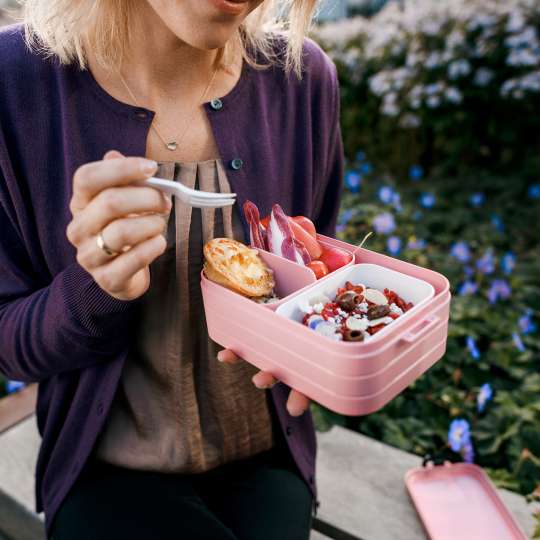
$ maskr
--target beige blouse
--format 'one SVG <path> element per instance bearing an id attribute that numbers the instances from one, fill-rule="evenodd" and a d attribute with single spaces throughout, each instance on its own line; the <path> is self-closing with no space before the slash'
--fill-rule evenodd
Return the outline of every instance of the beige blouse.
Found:
<path id="1" fill-rule="evenodd" d="M 99 437 L 94 450 L 97 458 L 121 466 L 139 469 L 175 472 L 201 472 L 232 460 L 250 456 L 275 446 L 267 392 L 255 387 L 250 378 L 259 370 L 246 362 L 231 365 L 220 363 L 215 357 L 221 348 L 208 337 L 200 288 L 200 273 L 204 259 L 202 251 L 203 243 L 214 237 L 225 236 L 246 242 L 236 205 L 222 209 L 195 209 L 173 198 L 173 206 L 167 224 L 167 249 L 150 265 L 151 281 L 149 289 L 142 298 L 132 349 L 127 359 L 115 397 L 104 428 Z M 200 162 L 160 162 L 156 176 L 179 181 L 188 186 L 207 191 L 230 191 L 223 164 L 219 158 Z"/>

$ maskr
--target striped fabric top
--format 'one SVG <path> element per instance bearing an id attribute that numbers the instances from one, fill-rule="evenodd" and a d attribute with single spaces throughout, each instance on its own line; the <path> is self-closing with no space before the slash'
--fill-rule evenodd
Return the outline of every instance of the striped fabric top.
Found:
<path id="1" fill-rule="evenodd" d="M 128 468 L 188 473 L 201 472 L 229 461 L 246 457 L 270 448 L 275 444 L 267 392 L 255 387 L 250 378 L 259 370 L 246 362 L 231 365 L 218 362 L 216 356 L 221 347 L 209 339 L 206 327 L 200 285 L 200 274 L 204 260 L 201 246 L 213 237 L 224 236 L 246 242 L 236 205 L 222 209 L 193 209 L 173 197 L 173 208 L 168 218 L 166 251 L 150 265 L 151 283 L 141 302 L 132 349 L 125 365 L 109 416 L 93 450 L 99 459 Z M 179 181 L 190 187 L 207 191 L 231 191 L 221 159 L 196 162 L 160 162 L 156 176 Z"/>

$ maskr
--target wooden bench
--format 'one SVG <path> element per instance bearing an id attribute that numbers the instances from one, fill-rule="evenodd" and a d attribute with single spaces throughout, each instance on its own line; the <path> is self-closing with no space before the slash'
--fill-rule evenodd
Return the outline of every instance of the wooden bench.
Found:
<path id="1" fill-rule="evenodd" d="M 320 493 L 320 504 L 310 540 L 323 540 L 331 538 L 338 540 L 422 540 L 426 538 L 414 509 L 406 493 L 403 478 L 406 471 L 420 464 L 420 458 L 335 425 L 330 431 L 317 434 L 319 448 L 316 471 Z M 34 415 L 23 420 L 0 435 L 0 540 L 44 540 L 43 514 L 37 515 L 34 511 L 34 469 L 40 440 Z M 531 536 L 533 528 L 533 506 L 527 504 L 524 498 L 512 492 L 500 490 L 502 498 L 526 532 Z"/>

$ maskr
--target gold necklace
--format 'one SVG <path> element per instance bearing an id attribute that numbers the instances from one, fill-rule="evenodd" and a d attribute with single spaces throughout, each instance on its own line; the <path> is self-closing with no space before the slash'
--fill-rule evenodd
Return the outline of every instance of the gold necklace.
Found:
<path id="1" fill-rule="evenodd" d="M 193 115 L 193 112 L 189 117 L 185 128 L 181 136 L 178 140 L 174 140 L 167 142 L 154 124 L 156 122 L 152 122 L 151 126 L 161 140 L 164 145 L 168 150 L 173 151 L 177 149 L 180 141 L 182 140 L 190 124 L 189 121 Z M 136 98 L 124 79 L 120 71 L 118 71 L 119 77 L 129 93 L 131 97 L 137 106 L 140 107 L 140 106 Z M 220 67 L 216 67 L 211 78 L 204 91 L 199 101 L 203 101 L 205 96 L 213 81 L 219 68 Z"/>

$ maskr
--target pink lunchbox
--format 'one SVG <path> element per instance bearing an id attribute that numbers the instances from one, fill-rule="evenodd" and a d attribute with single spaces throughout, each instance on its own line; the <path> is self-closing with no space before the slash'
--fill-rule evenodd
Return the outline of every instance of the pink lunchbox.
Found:
<path id="1" fill-rule="evenodd" d="M 269 304 L 260 304 L 209 280 L 201 272 L 201 286 L 209 336 L 216 342 L 262 370 L 271 372 L 277 379 L 331 410 L 346 415 L 366 415 L 381 408 L 403 390 L 443 356 L 446 348 L 450 300 L 449 281 L 439 273 L 319 234 L 318 239 L 322 244 L 341 248 L 353 254 L 353 260 L 347 265 L 318 280 L 309 268 L 260 249 L 260 255 L 274 272 L 277 293 L 282 300 Z M 365 342 L 334 341 L 315 332 L 294 319 L 291 304 L 303 294 L 315 294 L 331 282 L 341 287 L 349 275 L 362 265 L 369 265 L 373 269 L 380 268 L 397 279 L 383 285 L 395 291 L 406 301 L 411 301 L 411 288 L 400 290 L 396 283 L 415 283 L 422 288 L 423 296 L 419 295 L 414 307 Z M 368 286 L 380 287 L 375 270 L 372 284 L 367 280 L 362 281 Z"/>
<path id="2" fill-rule="evenodd" d="M 406 487 L 430 540 L 526 540 L 526 536 L 504 504 L 492 483 L 482 468 L 474 464 L 446 462 L 442 465 L 430 465 L 409 470 L 405 477 Z"/>

